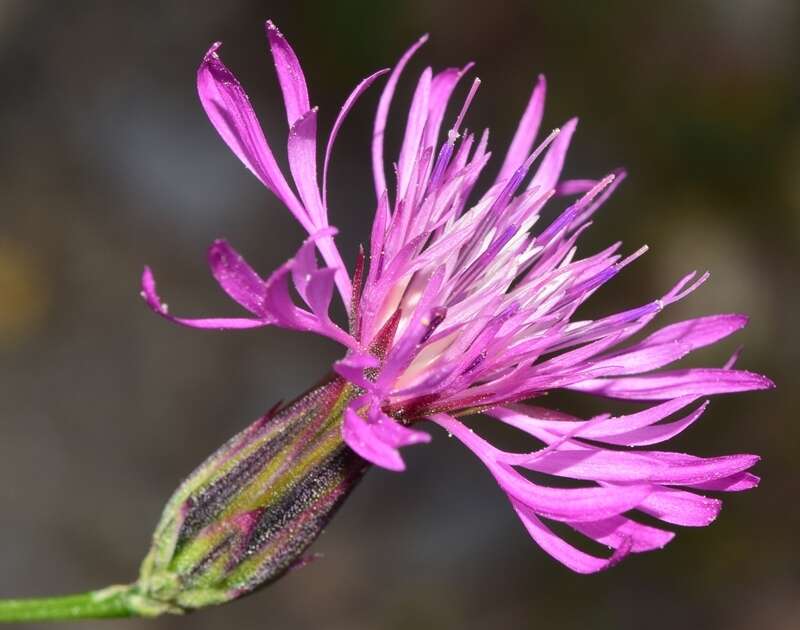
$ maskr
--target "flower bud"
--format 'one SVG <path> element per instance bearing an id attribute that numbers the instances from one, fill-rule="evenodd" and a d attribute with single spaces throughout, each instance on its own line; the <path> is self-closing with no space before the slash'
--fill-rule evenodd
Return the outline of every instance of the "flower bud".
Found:
<path id="1" fill-rule="evenodd" d="M 179 487 L 166 506 L 130 601 L 141 614 L 155 615 L 164 612 L 182 612 L 235 599 L 282 576 L 287 570 L 304 562 L 303 555 L 369 466 L 341 440 L 341 421 L 343 410 L 356 393 L 352 385 L 335 377 L 280 410 L 268 413 L 229 441 L 203 463 Z"/>

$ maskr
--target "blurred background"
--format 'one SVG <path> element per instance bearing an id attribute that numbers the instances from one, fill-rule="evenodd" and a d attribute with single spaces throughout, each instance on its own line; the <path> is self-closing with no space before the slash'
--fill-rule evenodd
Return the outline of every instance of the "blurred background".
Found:
<path id="1" fill-rule="evenodd" d="M 505 150 L 538 71 L 548 74 L 549 90 L 545 126 L 554 128 L 576 113 L 582 118 L 567 165 L 568 177 L 597 177 L 622 164 L 631 176 L 604 208 L 583 243 L 586 253 L 623 238 L 627 253 L 647 242 L 652 250 L 592 300 L 598 314 L 636 305 L 661 294 L 686 271 L 709 269 L 713 277 L 702 289 L 664 314 L 663 322 L 711 312 L 746 312 L 753 320 L 742 333 L 693 359 L 694 364 L 720 365 L 739 344 L 746 346 L 739 365 L 773 376 L 778 390 L 716 399 L 702 421 L 670 446 L 703 455 L 745 451 L 763 454 L 761 488 L 729 497 L 720 519 L 706 530 L 683 530 L 665 551 L 635 557 L 601 576 L 579 577 L 555 563 L 531 542 L 492 479 L 471 454 L 437 430 L 433 445 L 408 450 L 406 474 L 371 471 L 314 548 L 326 557 L 250 598 L 186 618 L 123 621 L 126 628 L 400 629 L 405 628 L 708 628 L 782 630 L 800 628 L 800 553 L 796 540 L 800 518 L 798 345 L 800 220 L 800 86 L 797 80 L 800 4 L 784 0 L 464 3 L 453 0 L 398 2 L 199 1 L 190 2 L 0 0 L 0 559 L 0 597 L 73 592 L 134 579 L 163 504 L 180 479 L 219 444 L 281 399 L 293 398 L 316 381 L 340 352 L 324 340 L 278 330 L 214 333 L 177 328 L 148 312 L 137 294 L 142 265 L 153 265 L 164 297 L 179 315 L 238 314 L 205 269 L 205 247 L 224 235 L 264 274 L 292 255 L 303 235 L 286 210 L 234 159 L 205 118 L 195 94 L 194 72 L 210 42 L 224 40 L 224 58 L 246 86 L 278 156 L 284 155 L 284 115 L 261 24 L 269 16 L 279 25 L 301 57 L 324 135 L 353 85 L 377 68 L 388 66 L 424 31 L 433 36 L 401 85 L 393 110 L 387 157 L 396 151 L 415 76 L 427 63 L 439 68 L 475 60 L 483 84 L 466 124 L 491 127 L 495 151 Z M 380 89 L 372 88 L 339 135 L 331 173 L 331 219 L 349 263 L 367 234 L 374 206 L 368 149 L 372 117 Z M 553 396 L 551 405 L 580 413 L 591 404 L 575 396 Z"/>

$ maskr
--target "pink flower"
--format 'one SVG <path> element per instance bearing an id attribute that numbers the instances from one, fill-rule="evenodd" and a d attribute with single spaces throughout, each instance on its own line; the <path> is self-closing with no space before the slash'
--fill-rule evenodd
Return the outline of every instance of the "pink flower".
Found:
<path id="1" fill-rule="evenodd" d="M 597 180 L 562 180 L 561 171 L 578 120 L 571 119 L 535 146 L 544 107 L 546 80 L 540 75 L 495 180 L 474 205 L 467 205 L 479 175 L 489 162 L 488 135 L 464 132 L 463 123 L 480 81 L 475 79 L 449 131 L 441 133 L 450 96 L 472 65 L 421 74 L 412 99 L 391 188 L 386 181 L 383 141 L 394 91 L 405 66 L 427 38 L 419 39 L 391 69 L 378 106 L 371 145 L 376 203 L 368 256 L 361 250 L 352 278 L 344 267 L 328 218 L 327 173 L 336 136 L 358 97 L 389 69 L 367 76 L 346 99 L 327 139 L 320 186 L 317 164 L 317 109 L 311 107 L 301 64 L 283 35 L 268 21 L 266 29 L 285 104 L 289 132 L 287 154 L 294 188 L 279 167 L 243 88 L 219 58 L 219 43 L 211 47 L 198 70 L 198 91 L 204 109 L 224 141 L 249 170 L 284 203 L 310 236 L 293 257 L 264 280 L 224 241 L 215 241 L 208 254 L 212 273 L 224 291 L 250 313 L 243 318 L 187 319 L 171 316 L 158 297 L 152 272 L 145 268 L 142 294 L 151 308 L 171 321 L 198 328 L 229 329 L 272 325 L 320 334 L 340 342 L 347 353 L 332 369 L 358 388 L 341 416 L 342 439 L 365 460 L 391 470 L 404 470 L 401 447 L 431 440 L 414 425 L 425 418 L 439 425 L 475 453 L 496 479 L 533 539 L 547 552 L 575 571 L 587 573 L 607 568 L 629 553 L 661 548 L 674 536 L 669 530 L 636 522 L 634 510 L 673 525 L 706 526 L 716 518 L 722 503 L 704 492 L 747 490 L 759 482 L 749 471 L 759 457 L 745 454 L 710 458 L 646 449 L 685 430 L 704 413 L 709 395 L 769 388 L 774 384 L 764 376 L 732 368 L 733 360 L 721 368 L 663 369 L 698 348 L 717 342 L 745 326 L 745 315 L 711 315 L 663 327 L 643 338 L 633 339 L 665 308 L 697 289 L 709 276 L 689 274 L 658 298 L 596 320 L 576 320 L 573 313 L 597 290 L 647 249 L 623 257 L 618 243 L 590 256 L 578 258 L 576 243 L 593 216 L 625 176 L 620 170 Z M 648 403 L 641 411 L 625 415 L 605 414 L 586 420 L 522 402 L 558 388 Z M 478 411 L 525 432 L 543 444 L 538 450 L 519 454 L 497 449 L 456 419 Z M 551 530 L 546 521 L 560 522 L 612 550 L 609 557 L 597 557 L 575 548 Z M 519 468 L 585 482 L 581 488 L 550 487 L 529 481 Z M 328 316 L 334 292 L 351 315 L 347 331 Z M 552 198 L 568 200 L 556 219 L 544 225 L 539 212 Z"/>

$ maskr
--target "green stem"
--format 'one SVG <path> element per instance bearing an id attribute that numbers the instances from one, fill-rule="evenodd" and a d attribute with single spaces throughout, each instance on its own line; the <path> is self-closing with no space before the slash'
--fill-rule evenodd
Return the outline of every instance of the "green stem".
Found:
<path id="1" fill-rule="evenodd" d="M 137 612 L 131 609 L 128 598 L 132 587 L 124 586 L 116 586 L 96 591 L 79 594 L 53 597 L 0 600 L 0 622 L 26 622 L 30 621 L 117 618 L 137 616 Z"/>

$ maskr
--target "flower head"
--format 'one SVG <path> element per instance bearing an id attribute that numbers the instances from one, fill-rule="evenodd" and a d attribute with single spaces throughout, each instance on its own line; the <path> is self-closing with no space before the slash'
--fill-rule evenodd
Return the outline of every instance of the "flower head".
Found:
<path id="1" fill-rule="evenodd" d="M 646 449 L 685 430 L 704 413 L 708 396 L 772 387 L 766 377 L 733 368 L 733 360 L 721 368 L 663 369 L 698 348 L 713 344 L 745 326 L 745 316 L 732 314 L 711 315 L 670 325 L 642 337 L 637 335 L 664 309 L 696 290 L 709 276 L 689 273 L 660 297 L 595 320 L 576 319 L 576 310 L 596 291 L 647 250 L 621 255 L 619 243 L 585 257 L 578 254 L 576 242 L 625 175 L 621 170 L 598 179 L 563 180 L 560 173 L 578 120 L 572 119 L 537 143 L 547 87 L 540 75 L 494 181 L 473 204 L 475 182 L 490 162 L 487 131 L 477 135 L 464 129 L 468 111 L 480 82 L 475 78 L 454 118 L 448 111 L 451 95 L 473 66 L 422 71 L 409 108 L 401 149 L 387 183 L 383 141 L 395 88 L 407 63 L 427 39 L 416 41 L 392 69 L 370 74 L 349 94 L 334 123 L 325 146 L 321 180 L 318 176 L 317 119 L 297 55 L 271 22 L 265 27 L 284 100 L 289 130 L 287 152 L 293 187 L 280 169 L 244 90 L 219 57 L 219 43 L 211 47 L 198 70 L 198 92 L 204 109 L 223 140 L 251 172 L 277 196 L 310 235 L 293 257 L 264 280 L 226 241 L 216 241 L 209 250 L 210 269 L 224 291 L 250 314 L 240 318 L 187 319 L 171 316 L 158 297 L 152 273 L 145 268 L 142 294 L 152 309 L 172 321 L 197 328 L 238 329 L 272 325 L 320 334 L 341 343 L 346 352 L 332 369 L 354 387 L 340 416 L 342 440 L 365 460 L 391 470 L 404 470 L 401 447 L 431 440 L 414 425 L 425 418 L 441 426 L 476 454 L 496 479 L 533 539 L 547 552 L 578 573 L 607 568 L 628 554 L 663 547 L 674 535 L 665 528 L 636 522 L 636 511 L 673 525 L 704 526 L 715 520 L 721 501 L 705 496 L 706 491 L 738 491 L 754 487 L 759 479 L 748 471 L 759 457 L 745 454 L 710 458 Z M 388 73 L 375 117 L 372 154 L 376 206 L 368 252 L 360 251 L 352 277 L 346 272 L 328 216 L 327 177 L 334 142 L 352 106 L 377 79 Z M 586 420 L 524 402 L 558 388 L 647 403 L 640 411 L 624 415 L 604 414 Z M 534 437 L 542 447 L 527 453 L 510 453 L 493 446 L 456 418 L 478 411 Z M 612 550 L 608 557 L 597 557 L 572 546 L 547 525 L 558 521 Z M 553 487 L 528 480 L 519 469 L 582 481 L 581 487 Z M 328 314 L 335 293 L 349 314 L 349 327 L 341 327 Z M 553 220 L 542 219 L 541 211 L 547 203 L 561 206 Z"/>

